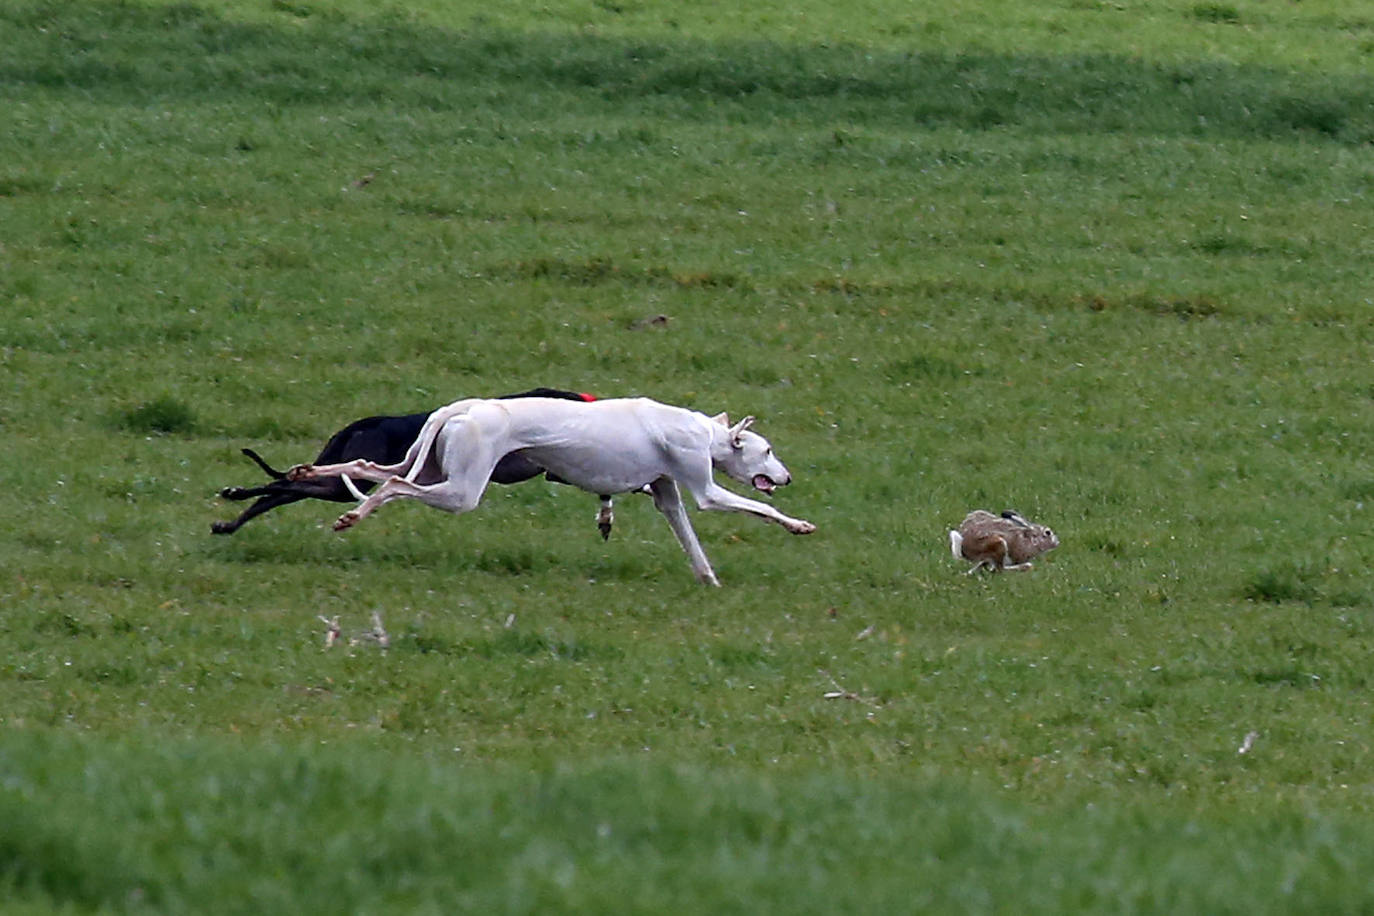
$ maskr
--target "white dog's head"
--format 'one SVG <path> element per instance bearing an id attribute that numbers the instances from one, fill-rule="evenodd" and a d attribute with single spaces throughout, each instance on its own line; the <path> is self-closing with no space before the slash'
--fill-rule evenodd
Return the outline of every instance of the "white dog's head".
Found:
<path id="1" fill-rule="evenodd" d="M 725 428 L 723 432 L 719 431 L 713 437 L 712 460 L 714 466 L 736 481 L 750 485 L 760 491 L 771 494 L 776 487 L 790 484 L 791 476 L 787 469 L 773 453 L 770 443 L 763 437 L 747 430 L 755 418 L 749 415 L 732 427 L 725 412 L 712 418 L 714 422 Z"/>

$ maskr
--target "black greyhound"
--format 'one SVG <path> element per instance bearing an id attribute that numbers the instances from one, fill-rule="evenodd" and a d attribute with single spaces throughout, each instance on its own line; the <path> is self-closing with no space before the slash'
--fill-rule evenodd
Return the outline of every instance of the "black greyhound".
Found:
<path id="1" fill-rule="evenodd" d="M 429 412 L 400 416 L 374 416 L 355 421 L 332 436 L 313 463 L 317 465 L 332 464 L 363 458 L 382 464 L 398 464 L 418 436 Z M 260 488 L 229 487 L 219 491 L 222 498 L 237 501 L 256 497 L 256 501 L 233 521 L 212 523 L 211 532 L 217 534 L 232 534 L 249 520 L 268 511 L 305 499 L 317 499 L 335 502 L 351 502 L 357 499 L 339 476 L 295 481 L 286 480 L 286 474 L 271 467 L 253 449 L 243 448 L 242 452 L 274 480 Z M 544 469 L 519 454 L 511 454 L 501 458 L 490 479 L 498 484 L 514 484 L 545 474 Z M 592 395 L 542 387 L 501 398 L 543 397 L 587 401 L 594 400 Z M 608 538 L 612 525 L 611 498 L 603 496 L 597 523 L 603 538 Z M 355 485 L 360 492 L 366 493 L 376 485 L 370 481 L 358 481 Z"/>

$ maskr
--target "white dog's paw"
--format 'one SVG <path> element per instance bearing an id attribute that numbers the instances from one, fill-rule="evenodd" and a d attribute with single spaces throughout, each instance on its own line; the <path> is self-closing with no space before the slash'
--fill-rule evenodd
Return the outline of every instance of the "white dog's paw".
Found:
<path id="1" fill-rule="evenodd" d="M 340 516 L 335 522 L 332 529 L 336 531 L 341 531 L 349 529 L 359 521 L 361 516 L 356 510 L 352 510 Z"/>
<path id="2" fill-rule="evenodd" d="M 702 584 L 710 586 L 719 587 L 720 583 L 713 570 L 708 567 L 704 569 L 694 569 L 694 574 L 697 580 Z"/>
<path id="3" fill-rule="evenodd" d="M 292 467 L 287 471 L 285 476 L 288 481 L 298 481 L 312 478 L 314 475 L 314 470 L 311 465 L 303 464 L 299 464 Z"/>
<path id="4" fill-rule="evenodd" d="M 793 522 L 787 526 L 787 530 L 791 533 L 799 535 L 803 535 L 813 533 L 817 530 L 817 526 L 809 521 L 801 520 L 793 520 Z"/>

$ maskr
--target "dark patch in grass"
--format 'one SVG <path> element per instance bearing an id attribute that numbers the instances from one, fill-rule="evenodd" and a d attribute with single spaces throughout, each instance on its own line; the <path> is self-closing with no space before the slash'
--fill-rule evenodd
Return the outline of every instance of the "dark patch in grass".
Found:
<path id="1" fill-rule="evenodd" d="M 1312 673 L 1288 666 L 1271 668 L 1263 668 L 1248 672 L 1247 677 L 1255 683 L 1264 686 L 1276 686 L 1310 688 L 1320 686 L 1321 680 Z"/>
<path id="2" fill-rule="evenodd" d="M 1374 603 L 1374 596 L 1369 591 L 1355 588 L 1347 588 L 1332 592 L 1326 599 L 1327 603 L 1334 608 L 1358 608 Z"/>
<path id="3" fill-rule="evenodd" d="M 0 197 L 16 197 L 24 194 L 39 193 L 46 189 L 50 183 L 41 180 L 36 176 L 21 173 L 9 175 L 0 175 Z"/>
<path id="4" fill-rule="evenodd" d="M 824 293 L 834 293 L 850 298 L 866 295 L 880 295 L 892 292 L 890 286 L 881 282 L 855 280 L 847 277 L 828 277 L 817 280 L 810 284 L 810 288 L 813 292 Z"/>
<path id="5" fill-rule="evenodd" d="M 745 364 L 737 367 L 735 375 L 742 384 L 753 387 L 767 388 L 777 385 L 782 382 L 782 377 L 774 366 L 764 364 Z"/>
<path id="6" fill-rule="evenodd" d="M 1374 477 L 1350 482 L 1341 487 L 1341 496 L 1348 500 L 1359 501 L 1374 500 Z"/>
<path id="7" fill-rule="evenodd" d="M 292 2 L 288 0 L 271 0 L 270 7 L 274 10 L 288 14 L 299 19 L 307 19 L 312 15 L 313 11 L 311 7 L 304 3 Z"/>
<path id="8" fill-rule="evenodd" d="M 179 400 L 170 396 L 162 396 L 125 412 L 120 419 L 120 426 L 131 432 L 142 434 L 188 434 L 194 432 L 197 426 L 197 421 L 194 411 L 188 406 Z"/>
<path id="9" fill-rule="evenodd" d="M 986 374 L 986 369 L 981 366 L 966 367 L 939 356 L 918 353 L 907 357 L 891 361 L 884 367 L 884 373 L 888 380 L 897 383 L 905 381 L 962 379 L 971 376 L 980 376 Z"/>
<path id="10" fill-rule="evenodd" d="M 420 654 L 456 655 L 457 643 L 444 637 L 422 632 L 412 632 L 406 635 L 410 643 Z"/>
<path id="11" fill-rule="evenodd" d="M 35 272 L 19 271 L 11 271 L 11 275 L 0 281 L 0 293 L 18 298 L 36 298 L 41 288 L 39 274 Z"/>
<path id="12" fill-rule="evenodd" d="M 1150 710 L 1159 704 L 1159 697 L 1154 691 L 1145 690 L 1127 697 L 1122 702 L 1122 708 L 1139 711 Z"/>
<path id="13" fill-rule="evenodd" d="M 526 575 L 547 565 L 547 555 L 537 555 L 533 550 L 518 548 L 504 551 L 482 551 L 473 558 L 471 565 L 474 569 L 490 573 L 499 573 L 512 576 Z"/>
<path id="14" fill-rule="evenodd" d="M 1208 255 L 1225 255 L 1248 256 L 1261 255 L 1267 253 L 1269 249 L 1264 246 L 1257 245 L 1247 240 L 1228 233 L 1215 233 L 1199 239 L 1192 244 L 1195 249 Z"/>
<path id="15" fill-rule="evenodd" d="M 1239 9 L 1229 4 L 1219 3 L 1201 3 L 1193 6 L 1191 10 L 1192 18 L 1206 22 L 1226 24 L 1239 24 L 1241 20 Z"/>
<path id="16" fill-rule="evenodd" d="M 505 280 L 550 279 L 576 286 L 596 286 L 608 284 L 618 284 L 635 287 L 642 286 L 671 286 L 700 289 L 732 289 L 747 286 L 736 274 L 727 273 L 675 271 L 664 266 L 623 267 L 608 258 L 594 257 L 579 261 L 551 258 L 540 258 L 508 264 L 501 264 L 483 271 L 483 275 Z"/>
<path id="17" fill-rule="evenodd" d="M 1083 547 L 1089 551 L 1102 552 L 1114 557 L 1120 557 L 1125 555 L 1127 551 L 1127 544 L 1121 539 L 1098 535 L 1083 539 Z"/>
<path id="18" fill-rule="evenodd" d="M 35 632 L 42 633 L 50 633 L 70 637 L 79 637 L 97 634 L 96 628 L 67 613 L 55 613 L 39 618 L 34 627 Z"/>
<path id="19" fill-rule="evenodd" d="M 1206 294 L 1191 294 L 1179 296 L 1164 296 L 1148 293 L 1137 293 L 1124 296 L 1100 294 L 1077 297 L 1092 311 L 1103 312 L 1121 308 L 1136 310 L 1162 316 L 1170 316 L 1186 319 L 1209 318 L 1223 314 L 1224 306 L 1218 299 Z"/>
<path id="20" fill-rule="evenodd" d="M 1246 600 L 1279 604 L 1291 602 L 1312 603 L 1318 596 L 1318 590 L 1314 584 L 1319 575 L 1311 566 L 1287 563 L 1257 572 L 1242 588 L 1242 595 Z"/>
<path id="21" fill-rule="evenodd" d="M 1310 131 L 1333 138 L 1339 137 L 1348 125 L 1352 116 L 1352 110 L 1347 100 L 1331 96 L 1314 96 L 1310 97 L 1294 97 L 1278 100 L 1272 108 L 1272 117 L 1279 126 L 1304 131 Z"/>
<path id="22" fill-rule="evenodd" d="M 770 660 L 767 654 L 757 647 L 745 647 L 727 644 L 719 646 L 712 650 L 711 655 L 715 662 L 725 667 L 734 669 L 749 668 L 755 668 L 769 664 Z"/>
<path id="23" fill-rule="evenodd" d="M 283 270 L 306 269 L 314 266 L 315 260 L 311 252 L 299 245 L 276 245 L 263 245 L 243 261 L 242 266 L 247 269 L 263 268 L 269 270 Z"/>
<path id="24" fill-rule="evenodd" d="M 127 687 L 141 682 L 144 671 L 137 668 L 130 662 L 104 662 L 81 666 L 76 672 L 77 676 L 84 681 L 115 687 Z"/>

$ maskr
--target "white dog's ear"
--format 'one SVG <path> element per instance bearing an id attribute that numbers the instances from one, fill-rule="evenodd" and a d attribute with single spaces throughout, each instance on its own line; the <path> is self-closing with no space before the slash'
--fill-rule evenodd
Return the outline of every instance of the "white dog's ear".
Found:
<path id="1" fill-rule="evenodd" d="M 723 412 L 711 418 L 715 422 L 723 426 L 729 427 L 729 419 L 727 413 Z"/>
<path id="2" fill-rule="evenodd" d="M 742 447 L 741 435 L 756 419 L 752 416 L 746 416 L 737 424 L 730 428 L 731 442 L 732 446 L 737 449 Z"/>

